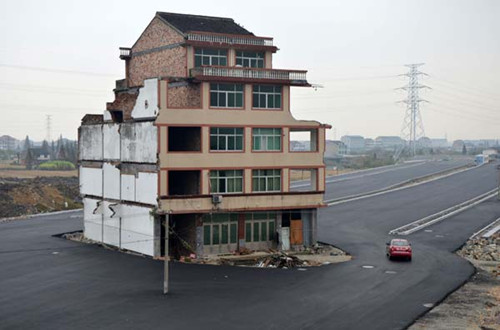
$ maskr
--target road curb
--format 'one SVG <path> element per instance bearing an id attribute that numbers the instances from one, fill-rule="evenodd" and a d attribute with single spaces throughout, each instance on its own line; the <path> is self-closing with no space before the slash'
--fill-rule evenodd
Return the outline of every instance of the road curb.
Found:
<path id="1" fill-rule="evenodd" d="M 395 229 L 389 231 L 389 235 L 408 235 L 420 230 L 431 225 L 446 219 L 454 215 L 462 212 L 493 197 L 498 193 L 496 188 L 487 192 L 461 203 L 418 220 Z"/>
<path id="2" fill-rule="evenodd" d="M 34 217 L 39 217 L 56 215 L 74 212 L 77 211 L 83 210 L 83 208 L 77 208 L 75 209 L 67 210 L 51 212 L 42 213 L 25 215 L 14 217 L 0 218 L 0 223 L 18 220 L 27 220 Z"/>
<path id="3" fill-rule="evenodd" d="M 462 165 L 454 168 L 432 173 L 419 177 L 403 181 L 387 187 L 381 189 L 359 194 L 346 196 L 341 198 L 324 201 L 328 206 L 330 206 L 347 202 L 371 197 L 376 196 L 381 194 L 404 189 L 447 177 L 456 174 L 464 172 L 470 170 L 480 167 L 478 166 L 471 167 L 470 165 Z"/>

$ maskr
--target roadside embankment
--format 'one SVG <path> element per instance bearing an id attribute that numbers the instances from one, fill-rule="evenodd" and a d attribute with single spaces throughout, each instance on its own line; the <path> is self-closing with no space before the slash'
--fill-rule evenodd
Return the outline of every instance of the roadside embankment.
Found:
<path id="1" fill-rule="evenodd" d="M 500 233 L 487 238 L 482 237 L 470 239 L 457 254 L 465 258 L 475 266 L 476 272 L 467 283 L 451 294 L 440 304 L 415 322 L 409 329 L 413 330 L 428 329 L 500 329 Z"/>
<path id="2" fill-rule="evenodd" d="M 0 219 L 49 212 L 74 209 L 83 207 L 79 195 L 79 186 L 78 177 L 38 177 L 33 179 L 7 178 L 0 178 Z"/>

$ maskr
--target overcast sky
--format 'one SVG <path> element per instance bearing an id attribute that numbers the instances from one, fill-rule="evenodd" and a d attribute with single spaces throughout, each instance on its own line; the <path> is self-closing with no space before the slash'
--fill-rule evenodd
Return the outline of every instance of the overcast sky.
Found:
<path id="1" fill-rule="evenodd" d="M 405 98 L 405 93 L 393 89 L 406 83 L 405 77 L 397 76 L 406 72 L 405 63 L 426 63 L 421 69 L 429 75 L 421 82 L 433 88 L 421 95 L 431 103 L 423 105 L 421 109 L 426 135 L 431 138 L 446 137 L 450 139 L 500 139 L 500 0 L 374 0 L 286 1 L 185 1 L 37 1 L 17 0 L 1 3 L 0 8 L 0 112 L 0 135 L 7 134 L 21 139 L 28 135 L 37 141 L 46 138 L 46 115 L 52 115 L 52 139 L 60 135 L 76 140 L 80 119 L 87 113 L 102 113 L 106 103 L 113 100 L 114 80 L 124 78 L 124 62 L 118 58 L 120 46 L 131 47 L 157 11 L 230 17 L 256 35 L 273 37 L 279 49 L 272 64 L 277 68 L 309 70 L 308 81 L 325 86 L 317 90 L 297 87 L 292 89 L 291 108 L 295 118 L 319 120 L 334 127 L 328 134 L 329 139 L 348 134 L 357 134 L 373 138 L 380 135 L 399 135 L 405 110 L 397 101 Z"/>

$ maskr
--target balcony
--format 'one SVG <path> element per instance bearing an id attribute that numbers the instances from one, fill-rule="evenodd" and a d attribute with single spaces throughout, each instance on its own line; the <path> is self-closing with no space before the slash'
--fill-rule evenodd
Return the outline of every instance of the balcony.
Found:
<path id="1" fill-rule="evenodd" d="M 238 45 L 238 48 L 248 48 L 267 49 L 271 51 L 276 52 L 278 48 L 273 45 L 273 38 L 265 37 L 260 37 L 245 35 L 231 35 L 211 33 L 197 32 L 192 32 L 187 34 L 186 39 L 188 44 L 208 43 L 212 44 L 223 45 Z"/>
<path id="2" fill-rule="evenodd" d="M 249 81 L 265 83 L 277 83 L 298 86 L 310 86 L 307 80 L 306 75 L 307 71 L 299 70 L 288 70 L 266 69 L 235 67 L 200 67 L 191 69 L 191 76 L 197 80 L 202 81 L 220 81 L 243 82 L 249 82 Z"/>
<path id="3" fill-rule="evenodd" d="M 131 48 L 120 47 L 119 49 L 120 51 L 120 59 L 129 59 L 131 56 Z"/>

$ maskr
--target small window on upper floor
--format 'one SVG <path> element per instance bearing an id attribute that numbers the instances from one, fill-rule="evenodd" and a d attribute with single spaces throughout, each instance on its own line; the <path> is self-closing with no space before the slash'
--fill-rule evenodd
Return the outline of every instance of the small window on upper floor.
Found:
<path id="1" fill-rule="evenodd" d="M 244 130 L 243 128 L 219 127 L 210 127 L 210 151 L 243 151 Z"/>
<path id="2" fill-rule="evenodd" d="M 227 66 L 227 50 L 219 49 L 204 49 L 196 48 L 195 51 L 195 67 L 208 66 Z"/>
<path id="3" fill-rule="evenodd" d="M 239 51 L 236 51 L 236 65 L 238 65 L 244 67 L 259 68 L 263 68 L 264 66 L 264 52 Z"/>
<path id="4" fill-rule="evenodd" d="M 282 105 L 282 87 L 278 85 L 253 85 L 253 102 L 251 107 L 259 109 L 281 109 Z"/>

